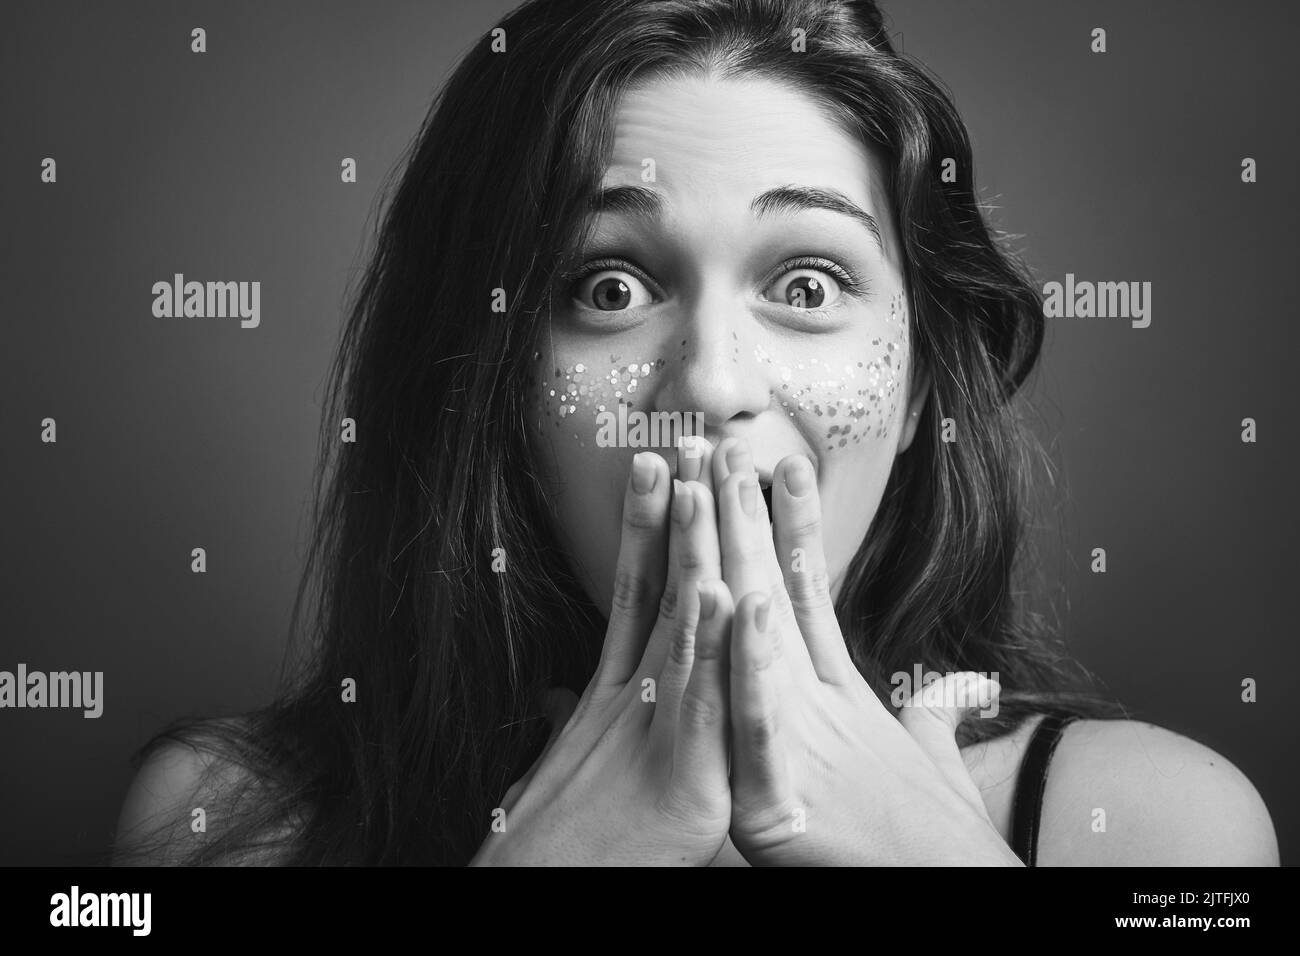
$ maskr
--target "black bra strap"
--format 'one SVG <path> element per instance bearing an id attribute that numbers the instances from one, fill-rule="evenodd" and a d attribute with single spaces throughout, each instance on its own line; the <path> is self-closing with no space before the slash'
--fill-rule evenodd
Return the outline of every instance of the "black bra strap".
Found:
<path id="1" fill-rule="evenodd" d="M 1031 738 L 1020 768 L 1013 809 L 1012 832 L 1012 849 L 1028 867 L 1036 866 L 1037 842 L 1042 804 L 1050 761 L 1064 728 L 1076 719 L 1077 715 L 1062 713 L 1049 713 L 1042 719 Z"/>

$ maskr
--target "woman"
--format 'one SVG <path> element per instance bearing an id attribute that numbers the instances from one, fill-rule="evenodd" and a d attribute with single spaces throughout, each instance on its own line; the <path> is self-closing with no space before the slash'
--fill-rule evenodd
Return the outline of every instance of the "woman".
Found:
<path id="1" fill-rule="evenodd" d="M 968 136 L 949 99 L 918 68 L 895 55 L 872 2 L 536 0 L 518 9 L 468 55 L 434 105 L 410 157 L 343 338 L 325 427 L 316 539 L 294 617 L 315 596 L 311 652 L 282 700 L 241 720 L 182 723 L 150 741 L 123 810 L 117 851 L 124 862 L 801 864 L 1276 863 L 1269 815 L 1249 781 L 1214 752 L 1171 732 L 1120 718 L 1012 600 L 1025 443 L 1009 403 L 1038 358 L 1044 320 L 1034 285 L 992 240 L 975 201 Z M 644 448 L 653 430 L 609 426 L 614 415 L 668 425 L 672 447 Z M 909 675 L 943 675 L 923 689 Z"/>

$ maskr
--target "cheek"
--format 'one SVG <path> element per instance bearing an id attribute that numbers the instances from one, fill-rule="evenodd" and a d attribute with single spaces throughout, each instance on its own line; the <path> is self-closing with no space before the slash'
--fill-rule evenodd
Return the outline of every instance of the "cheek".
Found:
<path id="1" fill-rule="evenodd" d="M 632 457 L 641 449 L 634 447 L 603 447 L 598 438 L 601 416 L 617 416 L 619 405 L 636 410 L 643 394 L 649 394 L 668 362 L 660 356 L 633 354 L 633 350 L 601 351 L 549 342 L 535 353 L 527 388 L 529 421 L 533 447 L 547 486 L 547 496 L 556 517 L 561 542 L 587 592 L 598 607 L 608 609 L 621 534 L 624 491 Z"/>
<path id="2" fill-rule="evenodd" d="M 636 408 L 641 395 L 650 392 L 655 377 L 668 365 L 664 357 L 641 356 L 620 352 L 598 352 L 588 349 L 549 345 L 534 355 L 534 373 L 528 385 L 530 414 L 536 433 L 543 437 L 572 441 L 582 448 L 592 447 L 598 431 L 600 415 L 617 415 L 620 404 L 631 410 Z"/>
<path id="3" fill-rule="evenodd" d="M 755 357 L 781 385 L 778 394 L 781 410 L 796 422 L 818 454 L 830 457 L 851 452 L 854 446 L 872 446 L 895 435 L 898 415 L 904 403 L 908 349 L 906 299 L 900 292 L 891 299 L 888 316 L 865 334 L 827 336 L 825 340 L 788 352 L 756 346 Z"/>
<path id="4" fill-rule="evenodd" d="M 873 320 L 866 329 L 829 337 L 787 354 L 755 350 L 759 361 L 768 365 L 779 385 L 778 396 L 782 412 L 795 424 L 820 460 L 819 488 L 825 517 L 823 531 L 827 564 L 836 586 L 859 548 L 875 516 L 892 469 L 906 404 L 910 354 L 906 297 L 900 292 L 892 298 L 887 313 Z"/>

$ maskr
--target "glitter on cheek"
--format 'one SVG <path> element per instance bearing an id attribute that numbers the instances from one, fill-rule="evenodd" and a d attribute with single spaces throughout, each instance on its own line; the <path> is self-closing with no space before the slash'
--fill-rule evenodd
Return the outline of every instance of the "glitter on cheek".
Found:
<path id="1" fill-rule="evenodd" d="M 825 451 L 833 451 L 867 440 L 886 438 L 898 407 L 901 388 L 905 380 L 904 352 L 907 330 L 907 306 L 905 297 L 901 292 L 892 297 L 887 322 L 893 335 L 887 342 L 878 337 L 869 340 L 874 354 L 845 364 L 842 356 L 834 363 L 812 356 L 793 363 L 774 357 L 760 344 L 753 349 L 756 362 L 771 367 L 781 383 L 780 391 L 773 390 L 773 396 L 792 419 L 800 412 L 811 412 L 814 416 L 828 420 L 822 437 Z"/>
<path id="2" fill-rule="evenodd" d="M 623 362 L 619 354 L 608 354 L 608 363 L 584 361 L 565 366 L 553 365 L 548 368 L 541 365 L 542 353 L 534 352 L 534 370 L 529 386 L 531 404 L 538 412 L 536 423 L 539 433 L 545 433 L 547 422 L 569 434 L 583 447 L 595 437 L 599 426 L 597 416 L 621 405 L 630 409 L 635 407 L 635 394 L 646 389 L 656 373 L 662 371 L 668 362 L 662 358 L 638 362 Z"/>

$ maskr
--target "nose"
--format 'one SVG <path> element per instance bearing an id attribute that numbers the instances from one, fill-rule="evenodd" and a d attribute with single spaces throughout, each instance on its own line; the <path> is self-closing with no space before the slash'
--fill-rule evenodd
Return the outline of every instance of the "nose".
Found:
<path id="1" fill-rule="evenodd" d="M 772 392 L 762 367 L 755 360 L 751 341 L 755 319 L 744 305 L 723 290 L 702 292 L 686 302 L 675 326 L 668 371 L 655 402 L 661 410 L 700 414 L 708 433 L 714 434 L 729 422 L 755 417 L 770 406 Z"/>

